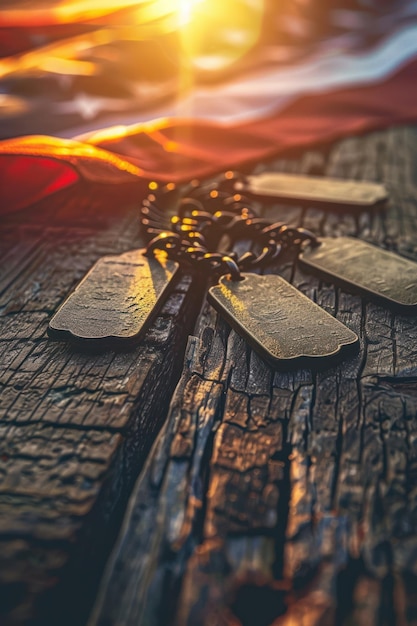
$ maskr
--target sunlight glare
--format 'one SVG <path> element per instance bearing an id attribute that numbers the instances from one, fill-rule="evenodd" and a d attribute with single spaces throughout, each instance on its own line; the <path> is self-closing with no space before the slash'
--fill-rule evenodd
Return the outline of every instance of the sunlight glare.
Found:
<path id="1" fill-rule="evenodd" d="M 177 0 L 178 4 L 178 10 L 179 26 L 183 27 L 192 21 L 194 5 L 204 0 Z"/>
<path id="2" fill-rule="evenodd" d="M 205 71 L 220 71 L 237 61 L 256 45 L 259 40 L 264 12 L 264 0 L 258 0 L 254 2 L 250 0 L 176 0 L 180 30 L 181 45 L 185 58 L 195 70 Z"/>

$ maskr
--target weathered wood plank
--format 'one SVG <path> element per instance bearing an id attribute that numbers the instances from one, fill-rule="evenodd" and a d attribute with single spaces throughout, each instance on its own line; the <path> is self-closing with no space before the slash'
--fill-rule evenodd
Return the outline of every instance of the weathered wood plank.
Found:
<path id="1" fill-rule="evenodd" d="M 174 396 L 167 421 L 132 494 L 122 532 L 106 571 L 90 626 L 130 626 L 142 624 L 273 626 L 412 623 L 415 601 L 417 532 L 415 487 L 416 371 L 417 326 L 414 318 L 397 317 L 390 310 L 333 287 L 288 265 L 267 271 L 278 271 L 307 295 L 354 330 L 361 338 L 361 353 L 338 367 L 318 374 L 305 370 L 289 374 L 272 372 L 225 323 L 216 319 L 207 307 L 201 317 L 196 338 L 191 340 L 183 374 Z M 326 154 L 275 163 L 277 171 L 304 171 L 317 167 L 328 175 L 386 182 L 392 196 L 385 212 L 356 216 L 300 207 L 273 206 L 266 213 L 272 219 L 284 219 L 326 235 L 354 235 L 415 257 L 417 135 L 415 129 L 397 129 L 342 141 Z"/>
<path id="2" fill-rule="evenodd" d="M 101 202 L 94 194 L 84 195 L 82 204 L 68 192 L 23 216 L 10 216 L 4 227 L 7 232 L 0 286 L 0 342 L 1 360 L 0 383 L 0 622 L 6 625 L 35 624 L 42 626 L 61 624 L 80 624 L 84 621 L 101 569 L 115 536 L 129 492 L 157 432 L 164 420 L 170 396 L 177 380 L 188 334 L 199 307 L 199 286 L 193 286 L 193 297 L 187 297 L 190 277 L 185 276 L 168 299 L 141 345 L 129 351 L 92 351 L 49 340 L 46 335 L 48 320 L 68 292 L 100 256 L 141 246 L 136 207 L 122 206 L 115 196 Z"/>

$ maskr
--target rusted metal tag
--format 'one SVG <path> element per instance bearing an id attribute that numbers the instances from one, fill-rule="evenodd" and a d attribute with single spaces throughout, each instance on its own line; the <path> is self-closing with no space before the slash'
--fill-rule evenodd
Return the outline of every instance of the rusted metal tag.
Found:
<path id="1" fill-rule="evenodd" d="M 48 333 L 51 338 L 60 340 L 64 339 L 113 345 L 137 340 L 154 314 L 159 308 L 174 276 L 178 270 L 179 264 L 167 259 L 163 253 L 154 258 L 144 257 L 144 250 L 133 250 L 120 255 L 103 257 L 96 263 L 54 315 L 49 324 Z"/>
<path id="2" fill-rule="evenodd" d="M 417 313 L 417 263 L 358 239 L 346 237 L 324 238 L 319 240 L 319 246 L 305 249 L 299 257 L 301 267 L 319 274 L 323 278 L 362 295 L 368 296 L 403 313 Z"/>
<path id="3" fill-rule="evenodd" d="M 383 185 L 377 183 L 309 176 L 293 175 L 271 172 L 266 172 L 261 174 L 247 177 L 247 182 L 237 182 L 235 186 L 236 190 L 246 194 L 251 194 L 265 198 L 275 198 L 290 203 L 307 203 L 313 206 L 326 206 L 337 205 L 338 207 L 358 209 L 375 207 L 385 202 L 388 196 L 387 191 Z"/>
<path id="4" fill-rule="evenodd" d="M 269 275 L 242 274 L 243 281 L 234 281 L 225 276 L 220 279 L 219 284 L 210 289 L 208 297 L 211 303 L 240 335 L 241 334 L 256 351 L 275 367 L 282 369 L 302 367 L 324 368 L 355 352 L 360 344 L 357 335 L 279 276 Z"/>

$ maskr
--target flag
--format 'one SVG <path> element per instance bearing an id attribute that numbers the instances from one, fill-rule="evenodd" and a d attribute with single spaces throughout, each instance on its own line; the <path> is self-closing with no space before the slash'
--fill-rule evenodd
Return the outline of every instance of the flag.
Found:
<path id="1" fill-rule="evenodd" d="M 178 183 L 209 176 L 227 169 L 238 169 L 286 152 L 336 140 L 341 137 L 417 120 L 417 5 L 413 2 L 366 3 L 365 8 L 352 0 L 340 8 L 323 7 L 321 12 L 313 10 L 317 3 L 303 3 L 303 10 L 294 8 L 294 3 L 283 2 L 279 13 L 267 2 L 259 41 L 236 62 L 222 65 L 222 59 L 192 58 L 185 78 L 178 48 L 179 27 L 170 10 L 161 11 L 161 2 L 125 0 L 116 4 L 67 0 L 51 10 L 40 8 L 19 11 L 19 2 L 7 3 L 0 12 L 1 53 L 0 66 L 0 137 L 0 207 L 3 212 L 20 210 L 46 196 L 82 181 L 106 189 L 110 184 L 143 192 L 149 181 Z M 241 45 L 242 37 L 226 31 L 224 50 Z M 135 15 L 139 25 L 134 33 L 128 23 Z"/>

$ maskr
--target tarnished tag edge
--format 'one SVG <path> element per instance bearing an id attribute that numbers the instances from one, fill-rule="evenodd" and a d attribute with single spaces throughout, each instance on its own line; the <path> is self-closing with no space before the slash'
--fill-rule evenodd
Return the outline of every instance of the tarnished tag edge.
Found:
<path id="1" fill-rule="evenodd" d="M 238 182 L 236 189 L 239 193 L 248 194 L 256 198 L 261 198 L 267 201 L 275 200 L 291 204 L 307 203 L 311 206 L 324 207 L 329 208 L 334 205 L 338 209 L 342 208 L 354 210 L 359 210 L 360 208 L 375 209 L 382 208 L 386 203 L 389 197 L 388 191 L 384 185 L 370 181 L 360 181 L 348 179 L 332 178 L 331 182 L 353 183 L 361 185 L 371 185 L 374 187 L 379 187 L 380 194 L 374 199 L 370 201 L 349 200 L 347 197 L 344 201 L 331 198 L 316 198 L 301 194 L 287 195 L 274 190 L 274 192 L 266 190 L 262 191 L 256 191 L 250 181 L 251 178 L 256 178 L 256 175 L 248 177 L 249 183 L 244 183 Z M 314 181 L 321 180 L 325 181 L 325 177 L 311 176 Z M 281 172 L 266 172 L 266 173 L 280 176 Z M 294 179 L 296 175 L 291 175 L 286 175 Z M 302 175 L 303 179 L 309 177 Z"/>
<path id="2" fill-rule="evenodd" d="M 88 278 L 95 268 L 99 261 L 117 259 L 127 252 L 132 252 L 137 250 L 131 250 L 117 255 L 106 255 L 99 258 L 72 290 L 57 309 L 48 323 L 47 332 L 49 338 L 55 341 L 62 341 L 81 346 L 114 347 L 125 346 L 129 344 L 133 345 L 137 344 L 140 339 L 147 330 L 165 302 L 166 296 L 174 287 L 179 275 L 180 264 L 171 260 L 170 261 L 173 267 L 172 277 L 160 294 L 159 298 L 157 303 L 151 311 L 137 334 L 129 337 L 122 337 L 115 335 L 109 335 L 97 338 L 85 337 L 74 334 L 70 329 L 54 328 L 53 325 L 54 319 L 58 317 L 60 312 L 79 288 Z M 143 250 L 144 253 L 146 249 L 138 249 L 137 251 Z"/>
<path id="3" fill-rule="evenodd" d="M 328 272 L 321 267 L 308 260 L 304 256 L 303 250 L 298 257 L 298 262 L 301 268 L 313 273 L 326 282 L 329 282 L 344 289 L 353 295 L 360 295 L 364 297 L 368 297 L 372 300 L 381 305 L 389 305 L 397 312 L 409 315 L 417 314 L 417 303 L 413 304 L 407 304 L 393 299 L 371 289 L 350 281 L 338 274 L 334 273 Z M 370 246 L 379 248 L 368 242 L 363 242 Z M 354 237 L 348 238 L 355 242 Z M 308 252 L 308 246 L 305 251 Z M 390 252 L 385 250 L 383 252 Z"/>
<path id="4" fill-rule="evenodd" d="M 354 356 L 358 352 L 360 345 L 360 341 L 357 334 L 323 309 L 321 309 L 324 314 L 345 327 L 352 335 L 352 341 L 343 343 L 334 351 L 325 355 L 319 355 L 315 356 L 303 354 L 295 357 L 285 358 L 280 359 L 276 357 L 261 343 L 242 326 L 239 322 L 222 304 L 214 295 L 215 290 L 219 288 L 217 284 L 208 290 L 207 297 L 208 301 L 229 324 L 236 332 L 242 336 L 247 343 L 271 365 L 276 369 L 285 370 L 303 369 L 305 368 L 317 370 L 326 369 L 336 364 L 342 359 Z M 288 283 L 301 297 L 321 308 L 304 294 L 299 291 L 292 285 Z"/>

